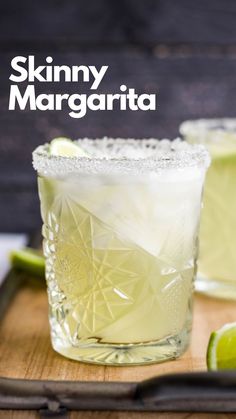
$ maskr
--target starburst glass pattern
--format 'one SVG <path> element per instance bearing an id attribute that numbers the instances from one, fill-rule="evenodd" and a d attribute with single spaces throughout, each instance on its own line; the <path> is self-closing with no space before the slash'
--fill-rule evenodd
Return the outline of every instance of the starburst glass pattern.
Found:
<path id="1" fill-rule="evenodd" d="M 56 186 L 54 200 L 49 203 L 45 216 L 44 235 L 45 239 L 44 248 L 47 259 L 47 277 L 53 324 L 57 323 L 57 331 L 64 341 L 74 346 L 94 342 L 119 345 L 154 342 L 179 332 L 184 328 L 189 308 L 189 299 L 191 294 L 194 265 L 194 259 L 183 265 L 182 260 L 184 255 L 182 255 L 181 264 L 176 263 L 176 250 L 172 258 L 170 250 L 171 236 L 167 227 L 168 234 L 163 243 L 159 257 L 155 256 L 144 247 L 119 232 L 119 223 L 115 229 L 80 204 L 70 189 Z M 48 182 L 40 180 L 41 195 L 48 190 Z M 182 220 L 178 244 L 180 253 L 182 239 L 183 221 Z M 169 259 L 165 256 L 169 248 Z M 177 217 L 175 223 L 182 219 Z"/>
<path id="2" fill-rule="evenodd" d="M 119 170 L 110 171 L 113 162 L 109 160 L 109 171 L 100 171 L 107 163 L 103 158 L 93 164 L 100 169 L 94 173 L 78 171 L 77 160 L 69 171 L 52 176 L 51 171 L 39 177 L 39 189 L 43 222 L 44 250 L 46 258 L 46 274 L 48 286 L 52 343 L 56 351 L 68 357 L 83 361 L 110 364 L 129 364 L 150 363 L 176 357 L 184 351 L 188 343 L 191 326 L 191 302 L 194 276 L 196 269 L 197 236 L 204 169 L 198 159 L 196 165 L 192 166 L 192 156 L 190 167 L 180 167 L 180 152 L 177 166 L 168 168 L 168 159 L 154 172 L 146 160 L 145 173 L 137 174 L 127 166 L 124 174 L 120 172 L 121 166 L 126 164 L 126 155 L 119 160 Z M 175 152 L 168 142 L 169 158 Z M 136 167 L 135 159 L 131 164 Z"/>

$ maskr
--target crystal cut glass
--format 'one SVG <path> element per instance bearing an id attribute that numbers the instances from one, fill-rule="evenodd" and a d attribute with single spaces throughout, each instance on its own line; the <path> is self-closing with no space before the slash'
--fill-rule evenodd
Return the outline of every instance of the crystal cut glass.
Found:
<path id="1" fill-rule="evenodd" d="M 196 272 L 197 240 L 203 182 L 209 161 L 209 154 L 202 145 L 190 145 L 178 139 L 174 141 L 153 139 L 143 140 L 102 138 L 95 140 L 86 139 L 78 140 L 77 144 L 86 151 L 89 157 L 73 157 L 51 156 L 49 143 L 38 147 L 33 154 L 33 164 L 38 173 L 38 182 L 43 224 L 44 248 L 50 312 L 51 337 L 53 348 L 62 355 L 80 361 L 102 364 L 123 365 L 153 363 L 178 357 L 188 346 L 192 320 L 192 303 L 193 281 Z"/>

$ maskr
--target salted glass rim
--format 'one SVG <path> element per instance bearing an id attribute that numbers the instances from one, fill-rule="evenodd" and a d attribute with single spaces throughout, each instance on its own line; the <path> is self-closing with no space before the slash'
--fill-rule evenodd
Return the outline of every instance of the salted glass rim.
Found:
<path id="1" fill-rule="evenodd" d="M 213 133 L 217 133 L 228 132 L 236 135 L 236 118 L 207 118 L 206 119 L 202 118 L 193 120 L 186 120 L 180 124 L 179 131 L 182 136 L 186 136 L 191 135 L 196 136 L 196 132 L 199 136 L 199 134 Z"/>
<path id="2" fill-rule="evenodd" d="M 179 138 L 173 140 L 149 138 L 150 139 L 116 138 L 105 138 L 93 139 L 85 138 L 74 141 L 82 146 L 86 151 L 91 153 L 91 157 L 71 157 L 50 155 L 50 143 L 39 146 L 33 151 L 33 167 L 39 173 L 45 175 L 63 175 L 69 173 L 144 173 L 157 172 L 170 169 L 178 169 L 196 167 L 207 169 L 210 163 L 210 157 L 206 148 L 200 144 L 189 144 Z"/>

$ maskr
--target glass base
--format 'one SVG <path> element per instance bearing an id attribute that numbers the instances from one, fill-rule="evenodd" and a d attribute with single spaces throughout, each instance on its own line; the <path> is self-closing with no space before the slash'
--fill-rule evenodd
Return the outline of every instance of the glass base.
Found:
<path id="1" fill-rule="evenodd" d="M 201 275 L 198 275 L 195 281 L 195 291 L 212 297 L 231 300 L 236 300 L 236 280 L 234 281 L 228 281 L 213 279 L 209 279 L 200 274 Z"/>
<path id="2" fill-rule="evenodd" d="M 54 337 L 52 337 L 52 344 L 55 351 L 68 358 L 83 362 L 103 365 L 126 366 L 158 363 L 177 358 L 187 349 L 190 337 L 190 329 L 186 330 L 186 327 L 184 331 L 177 335 L 160 340 L 147 343 L 131 344 L 100 344 L 81 344 L 77 346 L 63 346 L 61 340 Z"/>

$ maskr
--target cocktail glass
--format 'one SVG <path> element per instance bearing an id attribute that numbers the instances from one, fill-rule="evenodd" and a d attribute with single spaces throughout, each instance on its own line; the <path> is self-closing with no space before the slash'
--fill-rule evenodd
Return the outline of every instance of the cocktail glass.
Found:
<path id="1" fill-rule="evenodd" d="M 104 138 L 97 140 L 79 139 L 77 143 L 90 157 L 62 157 L 50 155 L 50 148 L 48 144 L 38 147 L 33 154 L 33 164 L 38 173 L 38 181 L 43 223 L 44 248 L 50 312 L 51 337 L 53 348 L 64 356 L 82 361 L 103 364 L 123 365 L 153 363 L 175 358 L 188 347 L 192 318 L 192 301 L 193 281 L 196 270 L 197 240 L 203 182 L 210 157 L 203 146 L 192 146 L 182 141 L 115 139 Z"/>
<path id="2" fill-rule="evenodd" d="M 204 202 L 200 228 L 200 238 L 199 271 L 196 282 L 196 290 L 216 297 L 225 298 L 236 299 L 236 190 L 236 119 L 225 119 L 219 119 L 188 121 L 184 122 L 180 128 L 180 132 L 189 143 L 198 144 L 200 143 L 206 146 L 211 154 L 212 162 L 207 174 L 204 192 Z"/>

